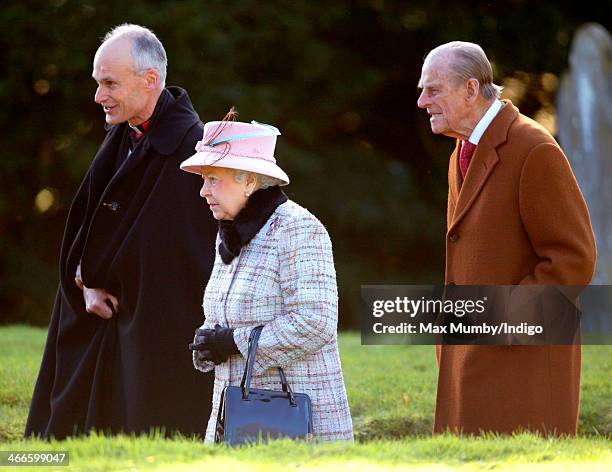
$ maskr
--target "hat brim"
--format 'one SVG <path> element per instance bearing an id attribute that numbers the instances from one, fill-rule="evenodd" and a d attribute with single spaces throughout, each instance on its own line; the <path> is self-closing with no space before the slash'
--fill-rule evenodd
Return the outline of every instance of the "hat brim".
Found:
<path id="1" fill-rule="evenodd" d="M 221 158 L 219 153 L 198 152 L 180 164 L 180 169 L 184 171 L 197 174 L 201 174 L 206 167 L 222 167 L 251 172 L 264 175 L 275 178 L 281 181 L 282 186 L 289 184 L 290 180 L 286 173 L 276 164 L 267 160 L 250 157 L 243 157 L 234 155 L 230 153 Z"/>

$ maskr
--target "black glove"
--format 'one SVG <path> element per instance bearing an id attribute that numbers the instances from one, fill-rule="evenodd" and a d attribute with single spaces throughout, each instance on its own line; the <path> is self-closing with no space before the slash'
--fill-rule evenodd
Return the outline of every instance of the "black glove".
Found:
<path id="1" fill-rule="evenodd" d="M 195 338 L 193 343 L 189 344 L 189 349 L 195 351 L 200 351 L 200 355 L 203 360 L 211 361 L 216 365 L 226 361 L 231 355 L 240 353 L 233 338 L 233 328 L 226 328 L 222 327 L 217 323 L 213 329 L 197 329 Z"/>

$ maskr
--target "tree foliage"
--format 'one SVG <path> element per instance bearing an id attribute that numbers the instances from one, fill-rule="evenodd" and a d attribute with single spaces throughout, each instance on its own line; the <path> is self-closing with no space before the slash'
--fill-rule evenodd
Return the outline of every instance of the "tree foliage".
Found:
<path id="1" fill-rule="evenodd" d="M 552 106 L 556 77 L 566 67 L 568 48 L 574 30 L 586 20 L 604 21 L 603 2 L 568 7 L 557 1 L 462 2 L 452 1 L 407 2 L 386 0 L 278 1 L 181 1 L 53 0 L 49 1 L 6 1 L 0 11 L 0 48 L 4 56 L 0 77 L 2 143 L 0 147 L 0 287 L 1 321 L 46 322 L 56 288 L 58 248 L 70 201 L 104 134 L 102 112 L 93 102 L 92 59 L 102 36 L 114 25 L 129 21 L 151 27 L 164 43 L 169 57 L 168 83 L 186 87 L 203 121 L 219 119 L 234 104 L 244 121 L 270 122 L 282 130 L 276 157 L 292 178 L 288 195 L 314 212 L 328 228 L 334 244 L 340 291 L 341 321 L 345 326 L 357 322 L 360 284 L 389 282 L 422 283 L 443 281 L 447 158 L 453 141 L 432 136 L 424 113 L 415 107 L 422 58 L 433 47 L 449 40 L 460 39 L 481 43 L 496 66 L 498 81 L 518 86 L 514 99 L 529 116 Z"/>

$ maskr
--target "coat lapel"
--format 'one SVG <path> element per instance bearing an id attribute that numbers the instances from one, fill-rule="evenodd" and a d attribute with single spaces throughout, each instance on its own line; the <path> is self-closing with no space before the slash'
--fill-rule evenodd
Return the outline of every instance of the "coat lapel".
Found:
<path id="1" fill-rule="evenodd" d="M 135 147 L 130 155 L 113 178 L 113 182 L 120 179 L 137 168 L 146 160 L 151 158 L 153 152 L 162 157 L 170 156 L 175 153 L 189 130 L 199 122 L 199 118 L 195 111 L 186 91 L 178 87 L 168 87 L 162 92 L 153 115 L 150 131 L 146 133 L 140 143 Z"/>
<path id="2" fill-rule="evenodd" d="M 112 182 L 113 183 L 122 178 L 129 173 L 138 167 L 143 161 L 148 152 L 150 145 L 147 137 L 144 137 L 140 143 L 133 149 L 130 155 L 126 158 L 121 166 L 117 172 L 113 177 Z"/>
<path id="3" fill-rule="evenodd" d="M 460 189 L 451 227 L 456 225 L 471 207 L 487 180 L 493 170 L 499 159 L 494 147 L 485 146 L 482 139 L 475 151 L 466 176 Z M 458 179 L 461 178 L 459 174 Z"/>
<path id="4" fill-rule="evenodd" d="M 117 155 L 121 150 L 127 125 L 122 123 L 109 128 L 107 137 L 101 146 L 92 163 L 90 171 L 91 179 L 91 183 L 89 191 L 89 205 L 97 205 L 97 204 L 105 190 L 108 186 L 114 175 Z"/>
<path id="5" fill-rule="evenodd" d="M 459 193 L 461 189 L 462 182 L 462 178 L 460 169 L 459 164 L 459 155 L 461 147 L 460 140 L 457 140 L 455 148 L 451 156 L 449 166 L 449 196 L 456 205 L 457 201 L 459 197 Z"/>
<path id="6" fill-rule="evenodd" d="M 451 224 L 448 229 L 450 231 L 456 226 L 469 210 L 475 201 L 498 162 L 499 158 L 497 147 L 506 142 L 509 128 L 511 124 L 518 115 L 518 110 L 508 101 L 504 101 L 505 105 L 484 133 L 475 151 L 466 176 L 459 190 L 456 205 Z M 461 176 L 458 163 L 460 146 L 459 141 L 452 156 L 454 167 L 451 175 L 454 182 L 450 185 L 451 189 L 459 187 Z"/>

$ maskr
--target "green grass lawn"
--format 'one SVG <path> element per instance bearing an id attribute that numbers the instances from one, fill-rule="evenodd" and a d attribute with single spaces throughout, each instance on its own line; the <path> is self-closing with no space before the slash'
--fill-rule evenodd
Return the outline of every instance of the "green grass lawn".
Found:
<path id="1" fill-rule="evenodd" d="M 430 437 L 435 402 L 436 370 L 433 346 L 361 346 L 358 333 L 345 333 L 340 336 L 340 346 L 346 384 L 358 442 L 354 445 L 338 444 L 311 445 L 281 442 L 236 450 L 205 446 L 197 441 L 184 438 L 169 440 L 156 437 L 121 437 L 109 438 L 98 436 L 49 443 L 21 440 L 29 402 L 39 365 L 46 333 L 43 329 L 16 326 L 0 328 L 0 450 L 43 451 L 70 451 L 71 466 L 56 470 L 209 470 L 212 465 L 228 470 L 331 470 L 447 470 L 454 467 L 463 470 L 611 470 L 612 463 L 612 346 L 584 346 L 583 351 L 583 367 L 579 437 L 575 439 L 546 439 L 527 434 L 504 437 L 459 438 L 453 435 Z"/>

